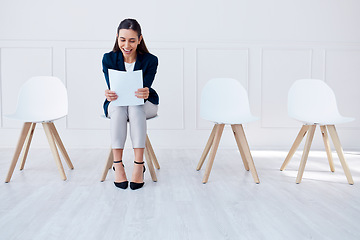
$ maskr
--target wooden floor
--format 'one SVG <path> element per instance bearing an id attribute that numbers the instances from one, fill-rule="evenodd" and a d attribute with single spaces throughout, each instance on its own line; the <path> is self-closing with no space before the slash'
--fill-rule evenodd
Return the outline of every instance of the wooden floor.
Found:
<path id="1" fill-rule="evenodd" d="M 27 163 L 23 172 L 16 169 L 10 183 L 4 182 L 14 149 L 0 149 L 0 198 L 0 240 L 19 239 L 23 240 L 76 239 L 96 240 L 103 239 L 142 239 L 170 240 L 201 239 L 274 239 L 278 240 L 311 239 L 360 239 L 360 155 L 353 153 L 345 154 L 355 182 L 355 185 L 349 185 L 335 153 L 333 153 L 336 171 L 331 174 L 325 152 L 310 152 L 309 157 L 301 185 L 295 183 L 301 152 L 297 152 L 285 171 L 278 171 L 288 152 L 260 151 L 253 151 L 253 156 L 260 180 L 260 184 L 255 184 L 250 172 L 245 171 L 238 150 L 219 149 L 208 183 L 202 184 L 205 164 L 200 172 L 195 170 L 202 150 L 155 150 L 161 167 L 157 172 L 158 182 L 152 182 L 148 170 L 145 175 L 145 187 L 137 191 L 116 189 L 113 184 L 113 174 L 110 170 L 106 182 L 99 182 L 108 151 L 104 149 L 72 149 L 68 150 L 75 168 L 71 172 L 64 163 L 68 180 L 62 182 L 49 149 L 30 149 Z M 131 150 L 126 150 L 124 158 L 125 167 L 130 178 L 132 167 L 133 155 Z"/>

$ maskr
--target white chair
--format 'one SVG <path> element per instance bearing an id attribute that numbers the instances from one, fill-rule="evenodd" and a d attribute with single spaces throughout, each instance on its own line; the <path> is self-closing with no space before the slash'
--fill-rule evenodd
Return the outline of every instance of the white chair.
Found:
<path id="1" fill-rule="evenodd" d="M 237 80 L 228 78 L 215 78 L 206 83 L 202 91 L 200 109 L 200 116 L 204 119 L 215 123 L 196 169 L 200 170 L 211 148 L 211 150 L 208 162 L 203 179 L 203 183 L 207 183 L 218 147 L 225 124 L 230 124 L 246 170 L 250 170 L 252 174 L 253 178 L 256 183 L 260 183 L 256 170 L 245 135 L 242 124 L 258 120 L 258 118 L 253 116 L 250 111 L 248 96 L 246 91 L 243 87 Z"/>
<path id="2" fill-rule="evenodd" d="M 19 93 L 17 105 L 15 113 L 9 115 L 5 115 L 5 117 L 22 121 L 24 123 L 12 161 L 5 182 L 9 182 L 11 178 L 21 152 L 22 151 L 21 163 L 20 170 L 23 170 L 36 125 L 38 123 L 42 123 L 45 132 L 53 155 L 56 161 L 58 169 L 63 180 L 66 180 L 66 176 L 64 171 L 56 145 L 58 146 L 64 158 L 70 169 L 74 168 L 58 133 L 53 122 L 58 119 L 65 117 L 68 112 L 68 106 L 67 91 L 60 79 L 50 76 L 39 76 L 37 77 L 32 77 L 22 85 Z M 25 142 L 25 147 L 23 148 Z"/>
<path id="3" fill-rule="evenodd" d="M 331 137 L 349 184 L 353 184 L 354 183 L 348 166 L 345 160 L 341 144 L 337 132 L 335 128 L 335 124 L 350 122 L 355 119 L 341 116 L 338 110 L 335 95 L 331 88 L 322 80 L 312 79 L 303 79 L 295 81 L 288 93 L 288 114 L 291 117 L 304 123 L 290 150 L 285 160 L 280 169 L 282 171 L 284 170 L 294 154 L 306 134 L 308 134 L 301 160 L 300 166 L 296 180 L 296 183 L 300 183 L 302 178 L 315 130 L 318 124 L 320 127 L 324 143 L 331 171 L 335 172 L 327 131 L 329 131 Z"/>
<path id="4" fill-rule="evenodd" d="M 157 178 L 154 166 L 155 164 L 156 169 L 160 169 L 160 165 L 159 164 L 148 135 L 149 134 L 146 134 L 145 151 L 144 149 L 145 158 L 151 177 L 154 182 L 157 182 Z M 111 146 L 110 149 L 102 175 L 100 182 L 106 181 L 105 180 L 109 169 L 111 169 L 113 162 L 113 154 Z M 106 119 L 111 119 L 104 116 L 106 115 L 101 115 L 101 118 Z M 156 115 L 155 117 L 150 118 L 146 119 L 149 120 L 157 117 Z"/>

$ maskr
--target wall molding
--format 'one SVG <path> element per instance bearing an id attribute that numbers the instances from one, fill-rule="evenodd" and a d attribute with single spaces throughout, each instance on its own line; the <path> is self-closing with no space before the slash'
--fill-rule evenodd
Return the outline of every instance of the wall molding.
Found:
<path id="1" fill-rule="evenodd" d="M 305 71 L 308 76 L 334 82 L 335 76 L 332 80 L 329 74 L 338 73 L 331 67 L 333 73 L 329 73 L 329 54 L 340 52 L 345 52 L 344 58 L 355 51 L 355 59 L 360 50 L 360 42 L 335 42 L 269 41 L 226 41 L 222 42 L 202 41 L 147 41 L 148 48 L 154 52 L 158 51 L 164 54 L 164 58 L 161 72 L 163 87 L 160 97 L 169 105 L 164 110 L 167 114 L 160 114 L 159 119 L 149 122 L 152 141 L 161 148 L 184 147 L 202 148 L 208 136 L 211 123 L 208 124 L 199 117 L 199 105 L 201 87 L 212 74 L 223 74 L 222 70 L 212 67 L 208 73 L 206 67 L 207 56 L 219 56 L 214 65 L 224 56 L 230 56 L 231 61 L 236 62 L 224 63 L 224 66 L 232 66 L 228 72 L 241 77 L 240 81 L 244 81 L 252 104 L 252 109 L 257 109 L 262 120 L 245 126 L 249 130 L 249 141 L 256 149 L 286 149 L 289 141 L 295 137 L 293 133 L 298 131 L 300 124 L 291 123 L 286 113 L 278 125 L 272 115 L 282 111 L 278 106 L 273 106 L 268 100 L 270 95 L 265 95 L 272 91 L 275 97 L 274 103 L 279 102 L 280 94 L 271 83 L 276 75 L 275 71 L 268 71 L 274 63 L 265 63 L 267 55 L 271 50 L 279 58 L 295 51 L 289 61 L 300 62 L 300 71 L 295 67 L 286 71 L 294 72 Z M 83 58 L 81 51 L 92 50 L 94 56 L 106 49 L 110 52 L 113 41 L 32 41 L 17 40 L 13 41 L 0 40 L 0 89 L 1 95 L 0 112 L 1 116 L 0 123 L 0 147 L 14 145 L 18 136 L 22 124 L 10 126 L 3 121 L 4 107 L 4 91 L 10 91 L 17 96 L 17 89 L 7 89 L 20 83 L 16 82 L 4 88 L 4 75 L 9 69 L 4 70 L 4 50 L 9 49 L 35 49 L 46 49 L 50 51 L 50 59 L 46 60 L 52 74 L 57 75 L 64 81 L 72 97 L 75 95 L 74 89 L 79 83 L 76 77 L 76 67 L 70 68 L 72 53 L 75 57 L 72 61 Z M 66 145 L 70 147 L 108 147 L 109 141 L 109 126 L 101 126 L 101 118 L 92 121 L 97 123 L 91 127 L 91 123 L 81 125 L 81 114 L 69 116 L 56 123 L 66 141 Z M 360 145 L 360 141 L 356 137 L 360 132 L 360 126 L 357 122 L 355 125 L 340 125 L 338 128 L 341 133 L 341 139 L 344 147 L 353 148 Z M 224 132 L 222 147 L 235 147 L 233 139 Z M 92 83 L 102 76 L 100 64 L 99 71 L 95 69 L 97 75 L 93 77 Z M 174 96 L 165 91 L 175 85 L 177 89 Z M 92 91 L 97 92 L 96 86 L 102 87 L 102 83 L 98 82 L 94 85 L 89 85 Z M 177 106 L 176 113 L 168 107 L 173 103 Z M 42 146 L 47 144 L 44 137 L 45 144 L 40 140 L 35 145 Z M 355 116 L 360 116 L 360 109 L 354 109 Z M 347 98 L 346 94 L 340 92 L 339 98 Z M 354 69 L 354 78 L 360 74 Z M 274 135 L 278 137 L 274 140 L 268 141 Z M 177 64 L 169 63 L 173 58 Z M 286 103 L 280 102 L 282 109 Z M 360 87 L 360 83 L 351 86 Z M 318 146 L 323 146 L 319 141 Z M 173 75 L 174 79 L 168 79 Z M 269 107 L 267 112 L 265 107 Z M 16 69 L 16 66 L 10 67 Z"/>

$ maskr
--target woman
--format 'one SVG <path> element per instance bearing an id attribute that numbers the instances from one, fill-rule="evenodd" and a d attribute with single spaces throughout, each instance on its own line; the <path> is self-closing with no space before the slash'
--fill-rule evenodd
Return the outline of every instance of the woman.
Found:
<path id="1" fill-rule="evenodd" d="M 130 188 L 134 190 L 141 188 L 144 184 L 144 176 L 145 168 L 143 158 L 146 136 L 146 119 L 156 116 L 159 102 L 159 98 L 155 90 L 151 88 L 157 70 L 158 62 L 157 57 L 149 53 L 144 41 L 139 23 L 133 19 L 125 19 L 120 24 L 117 30 L 117 34 L 114 47 L 111 52 L 104 54 L 102 62 L 103 66 L 103 70 L 108 88 L 105 92 L 106 99 L 104 103 L 104 109 L 105 115 L 111 119 L 111 140 L 114 159 L 113 166 L 115 173 L 115 186 L 124 189 L 128 188 L 128 182 L 122 162 L 123 151 L 127 133 L 127 122 L 129 122 L 131 138 L 135 156 L 134 167 L 130 184 Z M 129 71 L 142 70 L 143 76 L 143 87 L 134 93 L 136 97 L 144 99 L 144 105 L 128 106 L 114 106 L 110 103 L 118 98 L 116 94 L 111 88 L 109 80 L 108 69 L 113 69 L 123 71 Z"/>

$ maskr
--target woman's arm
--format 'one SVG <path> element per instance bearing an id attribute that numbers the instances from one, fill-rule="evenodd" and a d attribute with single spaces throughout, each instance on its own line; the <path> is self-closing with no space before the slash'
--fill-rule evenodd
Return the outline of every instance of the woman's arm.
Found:
<path id="1" fill-rule="evenodd" d="M 110 85 L 109 80 L 108 70 L 109 68 L 107 63 L 108 59 L 107 54 L 104 54 L 102 61 L 102 63 L 103 71 L 107 86 L 108 86 L 108 89 L 110 89 Z"/>
<path id="2" fill-rule="evenodd" d="M 109 68 L 107 62 L 108 62 L 108 58 L 107 54 L 104 54 L 104 56 L 102 60 L 103 71 L 107 86 L 108 86 L 108 89 L 105 90 L 105 96 L 108 102 L 113 101 L 117 99 L 118 97 L 115 91 L 111 91 L 110 88 L 110 84 L 108 70 Z"/>
<path id="3" fill-rule="evenodd" d="M 156 72 L 157 72 L 158 63 L 158 59 L 156 56 L 152 55 L 153 59 L 152 58 L 150 63 L 149 61 L 149 65 L 146 70 L 143 74 L 143 82 L 144 88 L 146 87 L 151 88 L 151 86 L 154 80 Z"/>
<path id="4" fill-rule="evenodd" d="M 143 84 L 144 88 L 141 88 L 136 91 L 135 94 L 138 98 L 147 99 L 148 99 L 150 92 L 149 88 L 150 89 L 155 77 L 157 70 L 158 63 L 158 59 L 156 56 L 152 55 L 153 59 L 150 61 L 148 66 L 143 74 Z"/>

